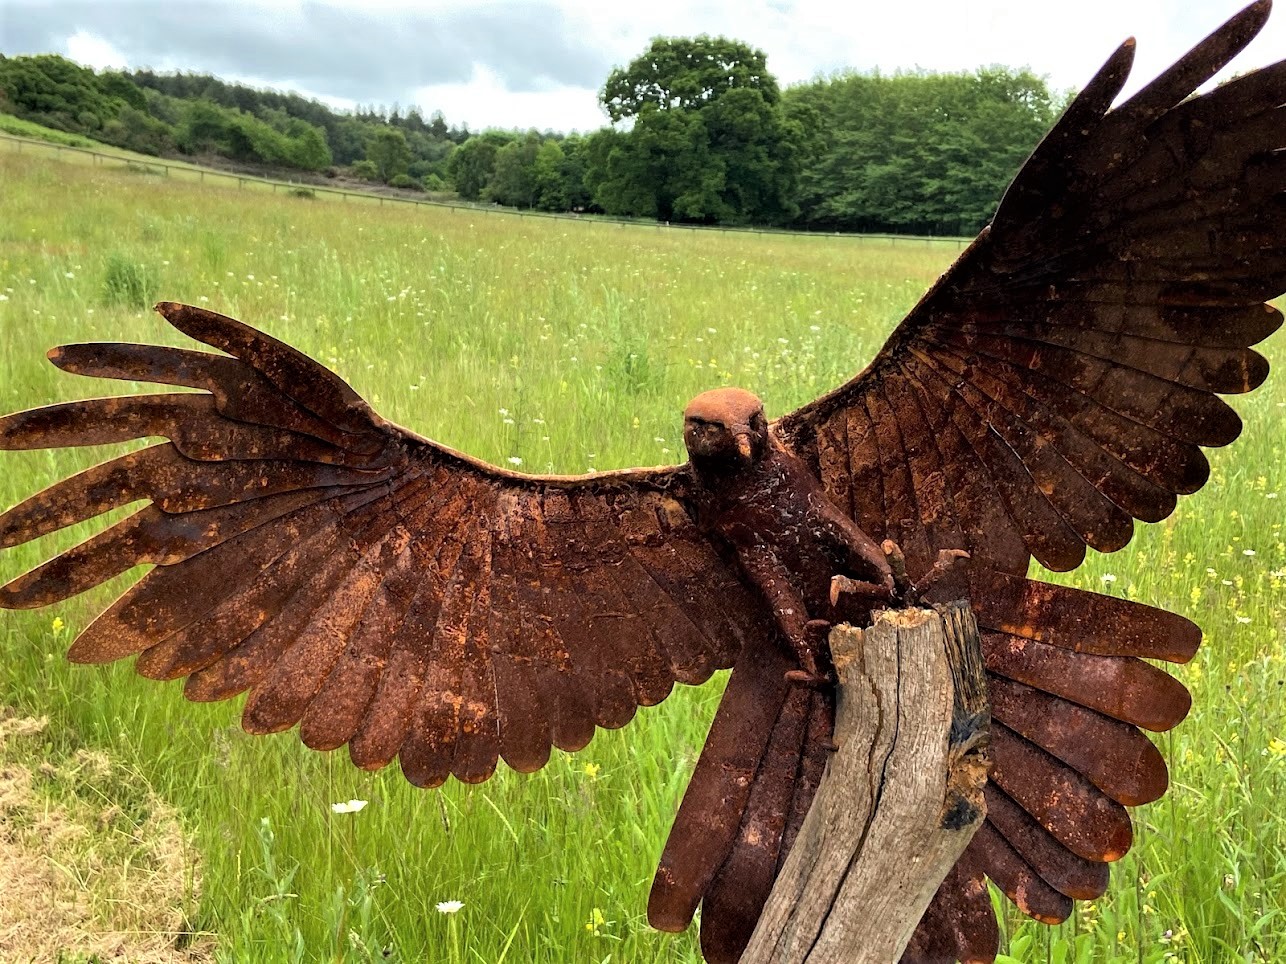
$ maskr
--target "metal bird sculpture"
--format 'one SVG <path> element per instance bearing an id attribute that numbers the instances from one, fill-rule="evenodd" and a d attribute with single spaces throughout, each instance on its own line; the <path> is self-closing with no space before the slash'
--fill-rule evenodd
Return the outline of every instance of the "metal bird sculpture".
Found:
<path id="1" fill-rule="evenodd" d="M 167 303 L 157 309 L 176 328 L 220 353 L 126 344 L 69 345 L 48 355 L 65 372 L 197 390 L 56 404 L 0 419 L 0 448 L 31 449 L 168 438 L 57 483 L 0 516 L 1 549 L 141 500 L 150 505 L 0 588 L 0 607 L 47 607 L 142 564 L 154 567 L 77 637 L 69 658 L 99 664 L 133 655 L 144 677 L 185 678 L 189 700 L 221 700 L 248 691 L 242 725 L 253 734 L 293 728 L 315 750 L 347 746 L 354 764 L 372 770 L 396 760 L 414 785 L 486 781 L 500 760 L 525 773 L 667 697 L 675 682 L 699 684 L 721 667 L 734 670 L 664 851 L 648 908 L 655 927 L 682 930 L 702 903 L 702 948 L 712 963 L 738 959 L 824 771 L 835 710 L 824 628 L 921 595 L 967 595 L 981 625 L 994 719 L 987 820 L 926 910 L 904 961 L 991 961 L 999 944 L 986 877 L 1037 920 L 1056 922 L 1107 887 L 1108 865 L 1131 846 L 1129 807 L 1157 799 L 1168 786 L 1165 761 L 1141 731 L 1172 728 L 1190 708 L 1185 687 L 1144 659 L 1189 660 L 1201 636 L 1189 620 L 1142 605 L 1026 579 L 1030 559 L 1060 571 L 1127 544 L 1135 520 L 1160 521 L 1208 478 L 1203 448 L 1231 443 L 1241 422 L 1218 395 L 1255 389 L 1268 366 L 1250 347 L 1282 324 L 1268 300 L 1286 291 L 1286 62 L 1191 96 L 1261 29 L 1271 6 L 1264 0 L 1247 8 L 1136 95 L 1112 109 L 1133 61 L 1133 41 L 1118 48 L 1024 165 L 989 225 L 900 324 L 871 365 L 842 387 L 771 424 L 753 394 L 726 388 L 699 395 L 685 410 L 686 465 L 566 478 L 498 470 L 383 420 L 334 373 L 262 332 L 207 310 Z"/>

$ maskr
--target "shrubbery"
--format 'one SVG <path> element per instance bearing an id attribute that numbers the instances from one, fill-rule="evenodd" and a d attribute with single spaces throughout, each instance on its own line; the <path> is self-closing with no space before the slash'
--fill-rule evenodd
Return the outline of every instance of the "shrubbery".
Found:
<path id="1" fill-rule="evenodd" d="M 256 90 L 199 74 L 93 71 L 54 55 L 0 57 L 0 112 L 149 155 L 212 154 L 242 162 L 329 173 L 338 165 L 360 178 L 413 190 L 455 191 L 464 199 L 552 211 L 599 211 L 624 216 L 716 224 L 773 224 L 848 231 L 972 234 L 989 218 L 1010 177 L 1060 112 L 1062 103 L 1032 71 L 995 67 L 959 74 L 838 74 L 780 91 L 761 51 L 727 38 L 658 38 L 643 56 L 611 73 L 599 97 L 612 120 L 631 122 L 582 135 L 490 130 L 476 135 L 447 125 L 439 113 L 427 121 L 417 110 L 341 113 L 297 95 Z"/>

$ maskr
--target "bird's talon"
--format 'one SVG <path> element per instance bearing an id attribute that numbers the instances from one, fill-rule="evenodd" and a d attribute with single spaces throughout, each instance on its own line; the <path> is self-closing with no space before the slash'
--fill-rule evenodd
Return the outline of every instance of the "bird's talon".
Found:
<path id="1" fill-rule="evenodd" d="M 943 549 L 938 552 L 937 558 L 931 570 L 917 583 L 912 587 L 912 591 L 917 599 L 928 591 L 944 577 L 951 573 L 959 566 L 968 561 L 971 557 L 967 551 L 962 549 Z"/>
<path id="2" fill-rule="evenodd" d="M 810 689 L 826 689 L 834 686 L 834 681 L 827 676 L 814 671 L 803 669 L 787 671 L 784 675 L 785 680 L 791 684 L 803 686 Z"/>

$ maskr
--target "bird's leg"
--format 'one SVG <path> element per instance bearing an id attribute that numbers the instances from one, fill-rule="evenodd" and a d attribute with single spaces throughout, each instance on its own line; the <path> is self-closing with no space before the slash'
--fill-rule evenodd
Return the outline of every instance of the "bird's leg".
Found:
<path id="1" fill-rule="evenodd" d="M 842 576 L 833 576 L 830 593 L 832 606 L 836 605 L 841 594 L 856 594 L 890 601 L 899 606 L 910 606 L 918 604 L 921 598 L 946 576 L 953 572 L 959 565 L 970 558 L 969 553 L 962 549 L 941 549 L 932 568 L 918 581 L 912 582 L 908 574 L 904 555 L 898 545 L 892 540 L 884 540 L 881 546 L 892 575 L 893 589 L 891 596 L 884 588 L 871 583 L 858 581 Z"/>
<path id="2" fill-rule="evenodd" d="M 841 596 L 847 595 L 870 599 L 876 602 L 889 602 L 892 597 L 890 592 L 885 586 L 868 581 L 856 580 L 841 574 L 832 576 L 829 593 L 829 597 L 832 607 L 838 606 Z"/>
<path id="3" fill-rule="evenodd" d="M 838 607 L 841 595 L 855 596 L 860 600 L 869 600 L 872 605 L 885 604 L 895 600 L 897 589 L 896 581 L 885 552 L 845 514 L 828 501 L 822 500 L 812 506 L 820 525 L 820 533 L 835 549 L 852 576 L 841 574 L 832 577 L 829 595 L 832 609 Z"/>
<path id="4" fill-rule="evenodd" d="M 786 678 L 792 683 L 813 687 L 832 686 L 835 680 L 820 669 L 818 657 L 821 652 L 829 625 L 821 620 L 810 620 L 804 600 L 792 583 L 788 573 L 769 548 L 757 545 L 737 548 L 738 558 L 744 573 L 759 590 L 771 607 L 777 626 L 792 648 L 802 668 L 786 672 Z"/>
<path id="5" fill-rule="evenodd" d="M 821 619 L 811 619 L 804 625 L 804 639 L 806 647 L 813 655 L 816 664 L 816 654 L 822 652 L 823 646 L 827 645 L 829 633 L 832 625 L 829 621 Z M 834 678 L 823 673 L 811 672 L 805 669 L 788 671 L 785 676 L 788 681 L 813 688 L 822 688 L 834 685 Z"/>

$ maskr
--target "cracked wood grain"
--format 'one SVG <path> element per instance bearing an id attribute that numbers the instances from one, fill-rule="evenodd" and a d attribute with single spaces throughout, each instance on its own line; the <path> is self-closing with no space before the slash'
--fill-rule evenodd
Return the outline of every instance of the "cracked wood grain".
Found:
<path id="1" fill-rule="evenodd" d="M 833 755 L 809 813 L 776 882 L 741 964 L 853 964 L 898 961 L 936 891 L 984 821 L 989 717 L 979 634 L 967 602 L 935 608 L 880 612 L 866 631 L 842 624 L 831 631 L 830 644 L 840 683 Z"/>

